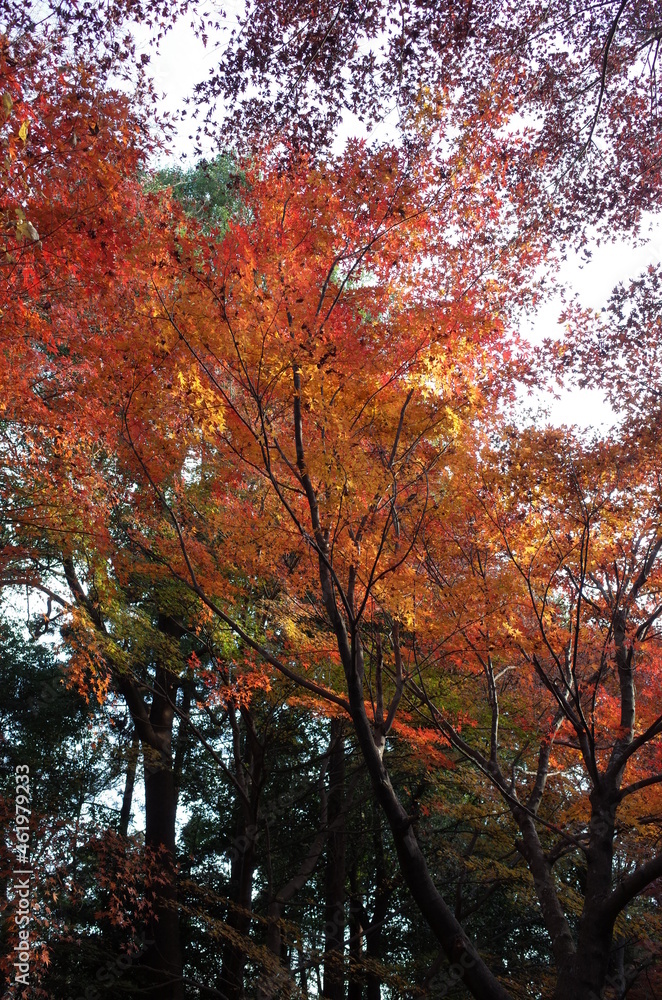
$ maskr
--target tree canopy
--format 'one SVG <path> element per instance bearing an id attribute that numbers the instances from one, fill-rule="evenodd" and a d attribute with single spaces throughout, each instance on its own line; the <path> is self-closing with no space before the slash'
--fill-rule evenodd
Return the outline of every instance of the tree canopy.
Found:
<path id="1" fill-rule="evenodd" d="M 3 236 L 0 317 L 0 574 L 5 600 L 0 635 L 4 907 L 2 973 L 8 996 L 295 998 L 461 997 L 638 1000 L 659 991 L 662 783 L 659 273 L 625 277 L 599 315 L 568 303 L 563 334 L 532 347 L 519 331 L 561 276 L 560 264 L 571 250 L 625 234 L 639 238 L 660 197 L 657 55 L 662 29 L 655 4 L 451 4 L 447 12 L 423 3 L 327 7 L 249 3 L 219 65 L 195 93 L 201 128 L 215 134 L 209 103 L 224 94 L 227 109 L 217 154 L 190 167 L 152 167 L 169 125 L 154 112 L 147 59 L 135 59 L 135 32 L 148 30 L 154 43 L 184 15 L 208 35 L 218 15 L 189 2 L 170 9 L 129 1 L 100 10 L 70 2 L 32 10 L 7 2 L 0 48 Z M 559 383 L 603 387 L 617 415 L 614 428 L 589 434 L 524 419 L 523 394 L 554 390 Z M 398 129 L 388 143 L 363 135 L 338 148 L 337 131 L 349 111 L 373 126 L 396 108 Z M 28 921 L 18 859 L 31 862 Z"/>

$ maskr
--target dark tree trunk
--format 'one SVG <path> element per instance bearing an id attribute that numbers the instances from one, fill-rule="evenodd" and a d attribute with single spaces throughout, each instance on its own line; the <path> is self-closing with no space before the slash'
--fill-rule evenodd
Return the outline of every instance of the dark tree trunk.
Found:
<path id="1" fill-rule="evenodd" d="M 135 779 L 140 743 L 137 732 L 134 728 L 131 746 L 127 755 L 125 786 L 124 790 L 119 822 L 119 831 L 120 836 L 127 837 L 128 833 L 128 828 L 131 817 L 133 794 L 135 783 Z"/>
<path id="2" fill-rule="evenodd" d="M 267 928 L 267 947 L 272 954 L 280 961 L 282 957 L 282 937 L 280 927 L 280 922 L 282 918 L 282 905 L 278 899 L 272 899 L 268 905 L 267 910 L 268 927 Z"/>
<path id="3" fill-rule="evenodd" d="M 223 947 L 221 978 L 218 987 L 226 1000 L 240 1000 L 244 995 L 244 975 L 247 957 L 246 950 L 239 941 L 241 937 L 248 937 L 251 923 L 252 907 L 252 895 L 260 797 L 264 780 L 264 748 L 258 738 L 250 711 L 244 707 L 241 711 L 241 727 L 233 711 L 229 716 L 233 732 L 234 761 L 237 784 L 241 792 L 238 796 L 236 835 L 232 846 L 229 897 L 230 901 L 226 923 L 233 933 Z"/>
<path id="4" fill-rule="evenodd" d="M 279 921 L 282 917 L 283 905 L 276 899 L 272 899 L 267 906 L 267 926 L 266 945 L 268 949 L 284 970 L 286 963 Z M 262 976 L 255 993 L 256 1000 L 272 1000 L 280 994 L 281 979 L 280 970 L 276 971 L 272 968 L 268 967 L 263 970 Z"/>
<path id="5" fill-rule="evenodd" d="M 145 791 L 145 844 L 162 858 L 161 878 L 155 889 L 154 918 L 151 922 L 149 936 L 153 943 L 145 951 L 143 965 L 151 973 L 146 995 L 154 1000 L 183 1000 L 182 960 L 177 903 L 175 840 L 177 794 L 172 760 L 173 706 L 177 689 L 177 678 L 165 669 L 157 668 L 154 693 L 149 715 L 150 739 L 143 742 Z"/>
<path id="6" fill-rule="evenodd" d="M 325 948 L 323 996 L 329 1000 L 344 1000 L 344 960 L 345 898 L 345 870 L 346 836 L 345 822 L 341 818 L 344 802 L 345 765 L 342 719 L 331 719 L 331 745 L 329 766 L 328 824 L 335 824 L 327 839 L 327 858 L 325 876 Z"/>
<path id="7" fill-rule="evenodd" d="M 111 656 L 110 661 L 117 687 L 125 699 L 143 750 L 144 759 L 146 848 L 158 856 L 161 870 L 153 891 L 153 918 L 148 929 L 147 947 L 142 956 L 141 965 L 147 975 L 140 994 L 150 1000 L 184 1000 L 183 975 L 177 899 L 175 843 L 177 792 L 173 771 L 172 746 L 174 706 L 180 682 L 177 676 L 160 663 L 156 664 L 151 706 L 147 706 L 141 686 L 123 669 L 118 669 Z M 73 558 L 66 554 L 62 564 L 67 581 L 77 604 L 85 608 L 91 620 L 100 633 L 107 635 L 107 629 L 99 608 L 85 593 L 77 576 Z M 177 640 L 183 636 L 182 628 L 168 616 L 159 614 L 158 627 L 164 636 Z M 130 815 L 130 798 L 125 788 L 125 800 Z"/>
<path id="8" fill-rule="evenodd" d="M 614 809 L 595 792 L 591 795 L 592 813 L 589 829 L 589 845 L 586 856 L 587 864 L 587 876 L 583 910 L 578 924 L 576 953 L 573 960 L 559 975 L 555 997 L 559 1000 L 600 1000 L 603 996 L 608 973 L 612 947 L 613 921 L 607 914 L 604 904 L 611 891 L 613 855 Z"/>
<path id="9" fill-rule="evenodd" d="M 375 858 L 375 905 L 371 920 L 365 931 L 367 956 L 375 962 L 381 959 L 382 934 L 385 920 L 388 912 L 390 900 L 393 893 L 393 888 L 386 864 L 381 817 L 377 808 L 373 808 L 373 839 Z M 375 971 L 369 970 L 367 976 L 367 1000 L 381 1000 L 381 978 Z"/>
<path id="10" fill-rule="evenodd" d="M 317 865 L 329 833 L 328 826 L 328 796 L 325 790 L 324 782 L 329 760 L 324 759 L 319 779 L 320 797 L 320 824 L 316 835 L 310 845 L 308 852 L 301 862 L 296 873 L 276 891 L 273 882 L 270 848 L 270 840 L 267 832 L 265 847 L 266 868 L 269 873 L 269 887 L 270 897 L 267 908 L 267 948 L 283 967 L 283 944 L 280 923 L 285 905 L 291 901 L 311 877 Z M 278 994 L 281 976 L 272 972 L 259 987 L 257 1000 L 270 1000 Z M 300 946 L 298 950 L 302 982 L 306 985 L 306 975 L 302 953 Z M 336 817 L 335 824 L 343 823 L 348 802 L 345 802 L 342 812 Z M 332 731 L 328 758 L 335 745 L 335 737 Z M 307 985 L 301 989 L 307 993 Z"/>
<path id="11" fill-rule="evenodd" d="M 354 727 L 376 796 L 391 829 L 398 857 L 400 873 L 421 913 L 449 959 L 463 970 L 463 982 L 472 995 L 483 1000 L 511 1000 L 510 995 L 481 959 L 459 923 L 435 886 L 409 817 L 394 789 L 375 742 L 373 731 L 365 710 L 363 683 L 363 658 L 358 637 L 354 637 L 352 650 L 347 647 L 347 638 L 336 618 L 339 645 L 345 666 L 350 707 Z"/>
<path id="12" fill-rule="evenodd" d="M 226 924 L 236 934 L 247 937 L 251 924 L 252 890 L 255 859 L 256 826 L 247 822 L 243 809 L 239 815 L 232 855 L 229 895 L 231 901 L 229 905 Z M 223 950 L 221 978 L 218 988 L 227 1000 L 240 1000 L 244 995 L 244 973 L 246 962 L 246 950 L 236 940 L 234 935 L 227 941 Z"/>
<path id="13" fill-rule="evenodd" d="M 364 977 L 362 967 L 363 933 L 364 908 L 357 877 L 356 864 L 353 864 L 350 874 L 350 891 L 349 924 L 350 937 L 349 944 L 349 969 L 348 1000 L 363 1000 Z"/>

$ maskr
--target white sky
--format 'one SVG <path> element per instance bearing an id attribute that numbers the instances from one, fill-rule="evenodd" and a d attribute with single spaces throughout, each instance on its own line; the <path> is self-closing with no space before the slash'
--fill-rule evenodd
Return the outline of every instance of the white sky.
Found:
<path id="1" fill-rule="evenodd" d="M 583 306 L 598 311 L 606 305 L 612 291 L 617 284 L 636 278 L 651 264 L 657 264 L 662 258 L 662 219 L 648 216 L 642 229 L 648 240 L 638 245 L 626 240 L 591 247 L 592 256 L 588 262 L 582 260 L 579 255 L 571 255 L 561 268 L 559 277 L 578 298 Z M 604 429 L 615 423 L 615 414 L 598 389 L 578 389 L 562 394 L 560 399 L 549 401 L 540 399 L 548 409 L 553 424 L 574 424 L 583 429 Z M 546 302 L 527 322 L 522 331 L 532 342 L 537 343 L 548 337 L 560 337 L 563 331 L 558 321 L 562 306 L 560 298 L 556 297 Z M 530 405 L 531 401 L 522 396 L 523 405 Z"/>

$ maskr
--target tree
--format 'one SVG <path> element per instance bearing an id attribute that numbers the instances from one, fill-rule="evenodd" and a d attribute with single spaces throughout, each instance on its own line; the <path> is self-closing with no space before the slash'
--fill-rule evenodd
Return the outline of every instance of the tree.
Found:
<path id="1" fill-rule="evenodd" d="M 660 720 L 653 705 L 659 685 L 657 652 L 659 520 L 656 495 L 650 488 L 658 474 L 649 456 L 629 454 L 622 441 L 585 448 L 566 434 L 512 433 L 491 461 L 484 456 L 474 481 L 472 515 L 430 535 L 427 552 L 438 595 L 436 657 L 448 644 L 450 661 L 463 664 L 469 686 L 472 662 L 477 670 L 474 683 L 484 687 L 489 710 L 475 736 L 462 734 L 450 721 L 434 676 L 421 675 L 418 688 L 431 720 L 501 794 L 521 835 L 518 848 L 531 871 L 557 969 L 556 996 L 600 997 L 606 985 L 625 990 L 623 973 L 609 972 L 616 921 L 627 938 L 623 912 L 639 894 L 650 895 L 662 865 L 650 824 L 658 809 L 655 789 L 661 779 L 659 749 Z M 580 880 L 571 893 L 566 882 L 568 859 L 579 857 Z M 647 800 L 644 815 L 629 803 L 646 788 Z M 450 587 L 448 566 L 451 558 L 454 571 Z M 640 707 L 635 715 L 635 683 Z"/>
<path id="2" fill-rule="evenodd" d="M 381 805 L 386 810 L 407 883 L 441 942 L 456 958 L 470 946 L 452 914 L 434 888 L 406 814 L 387 777 L 383 757 L 385 737 L 393 723 L 404 682 L 399 632 L 413 612 L 414 548 L 436 490 L 446 488 L 448 458 L 480 408 L 491 404 L 487 344 L 498 350 L 500 324 L 496 315 L 504 289 L 496 279 L 476 290 L 471 276 L 482 267 L 490 233 L 484 210 L 463 205 L 461 240 L 446 237 L 435 209 L 436 190 L 420 167 L 401 165 L 395 153 L 384 150 L 364 168 L 360 148 L 347 161 L 282 174 L 268 165 L 248 175 L 247 223 L 233 225 L 222 243 L 199 243 L 182 231 L 169 254 L 180 265 L 178 279 L 147 289 L 139 273 L 132 277 L 134 302 L 149 299 L 160 331 L 155 351 L 147 343 L 145 357 L 119 355 L 110 379 L 97 365 L 96 400 L 126 400 L 114 419 L 125 462 L 144 489 L 126 493 L 128 536 L 134 547 L 165 567 L 262 657 L 266 648 L 225 611 L 254 573 L 275 579 L 283 609 L 271 623 L 270 603 L 265 604 L 266 635 L 287 654 L 266 653 L 267 662 L 313 695 L 349 711 Z M 370 723 L 363 695 L 364 645 L 372 634 L 382 646 L 390 632 L 397 665 L 396 691 L 390 706 L 384 702 L 382 653 L 376 653 L 374 717 Z M 295 649 L 318 672 L 335 659 L 345 674 L 350 699 L 286 664 Z M 513 241 L 500 266 L 512 280 L 538 258 L 527 234 L 525 248 Z M 431 284 L 441 273 L 448 284 L 465 282 L 471 290 L 440 303 L 419 293 L 422 273 Z M 466 976 L 474 990 L 502 991 L 472 950 Z M 152 388 L 126 394 L 116 388 L 138 361 Z M 179 427 L 174 450 L 151 431 L 157 425 Z M 307 548 L 317 555 L 321 577 L 316 581 Z M 209 326 L 207 309 L 219 312 L 222 327 Z M 301 598 L 317 593 L 311 619 Z M 319 628 L 329 636 L 320 659 Z M 393 337 L 399 338 L 398 353 L 388 350 Z M 432 264 L 426 259 L 434 245 L 437 256 Z"/>
<path id="3" fill-rule="evenodd" d="M 51 604 L 92 606 L 76 575 L 74 532 L 86 534 L 95 521 L 101 535 L 110 526 L 97 518 L 95 482 L 99 482 L 104 431 L 95 425 L 77 356 L 74 338 L 64 341 L 57 333 L 74 324 L 83 343 L 98 327 L 97 299 L 118 276 L 118 262 L 128 247 L 115 223 L 121 203 L 136 189 L 126 185 L 146 156 L 143 121 L 138 104 L 117 92 L 106 91 L 95 66 L 66 63 L 58 34 L 23 38 L 18 45 L 3 37 L 1 55 L 5 89 L 3 139 L 8 154 L 3 163 L 2 213 L 5 227 L 2 349 L 3 432 L 3 586 L 40 586 Z M 88 669 L 95 656 L 79 648 L 78 679 L 83 690 L 94 673 Z M 135 697 L 131 706 L 138 725 L 148 726 L 143 703 L 126 677 L 123 688 Z M 154 830 L 150 819 L 147 843 L 156 848 L 171 844 L 163 830 Z M 97 695 L 108 691 L 107 671 L 93 676 L 92 687 Z M 77 474 L 85 467 L 87 501 L 80 507 L 81 482 Z M 152 731 L 152 750 L 160 753 L 163 736 Z M 160 951 L 177 961 L 173 934 L 169 946 Z M 92 616 L 98 631 L 106 629 L 97 607 Z M 70 600 L 57 587 L 58 574 L 70 589 Z M 156 810 L 149 810 L 152 819 L 163 806 L 163 796 L 157 792 Z M 157 928 L 166 934 L 168 919 L 162 914 Z M 152 722 L 160 709 L 155 698 Z M 156 767 L 154 782 L 164 773 Z M 171 838 L 174 844 L 174 808 Z"/>
<path id="4" fill-rule="evenodd" d="M 638 862 L 651 840 L 628 835 L 612 846 L 621 800 L 657 786 L 657 719 L 633 718 L 631 639 L 651 638 L 656 615 L 657 514 L 650 502 L 656 467 L 635 461 L 626 440 L 564 454 L 555 440 L 505 428 L 501 408 L 523 366 L 513 328 L 519 310 L 541 292 L 536 269 L 568 234 L 569 205 L 580 205 L 580 242 L 590 221 L 635 223 L 657 196 L 656 180 L 620 191 L 620 171 L 638 155 L 634 145 L 609 136 L 608 183 L 593 191 L 595 176 L 574 173 L 551 201 L 548 186 L 577 153 L 552 113 L 566 85 L 559 77 L 540 132 L 516 131 L 508 73 L 520 66 L 525 94 L 531 99 L 530 48 L 505 59 L 508 30 L 498 28 L 483 80 L 459 60 L 445 96 L 411 104 L 420 142 L 370 150 L 356 142 L 340 157 L 309 156 L 285 141 L 241 165 L 242 205 L 236 214 L 191 218 L 159 181 L 147 192 L 133 177 L 142 155 L 132 103 L 114 94 L 71 96 L 76 114 L 102 106 L 122 124 L 108 134 L 86 117 L 85 175 L 71 174 L 70 152 L 81 144 L 61 101 L 88 79 L 78 69 L 62 82 L 43 69 L 43 48 L 25 66 L 7 56 L 17 97 L 5 103 L 12 179 L 4 211 L 14 210 L 5 308 L 7 376 L 3 416 L 4 584 L 36 586 L 66 610 L 71 674 L 83 690 L 124 697 L 144 754 L 147 846 L 161 853 L 146 990 L 156 996 L 185 992 L 175 860 L 178 775 L 195 734 L 233 788 L 233 812 L 243 847 L 232 856 L 227 904 L 209 903 L 223 941 L 220 985 L 239 997 L 247 982 L 268 994 L 281 987 L 282 909 L 305 886 L 326 851 L 324 993 L 339 997 L 347 977 L 356 996 L 364 970 L 374 997 L 382 970 L 360 952 L 387 908 L 390 885 L 376 872 L 373 919 L 364 914 L 358 860 L 349 849 L 344 744 L 358 746 L 406 885 L 433 937 L 474 996 L 507 997 L 508 991 L 462 927 L 464 878 L 479 839 L 487 854 L 513 830 L 532 879 L 558 971 L 557 993 L 599 997 L 629 943 L 622 911 L 636 898 L 645 909 L 660 861 Z M 285 705 L 331 719 L 332 738 L 319 787 L 319 817 L 306 859 L 281 884 L 258 869 L 254 840 L 268 768 L 259 712 L 281 683 Z M 427 802 L 393 777 L 391 744 L 432 767 L 448 768 L 463 754 L 492 784 L 485 786 L 462 770 L 442 806 L 462 818 L 470 797 L 511 815 L 472 831 L 445 870 L 458 878 L 453 907 L 434 883 L 445 867 L 426 858 Z M 266 882 L 265 977 L 251 937 L 255 885 Z M 637 502 L 633 533 L 608 470 L 626 457 L 635 470 L 626 487 Z M 20 110 L 41 90 L 32 109 L 50 157 L 36 167 Z M 641 106 L 636 86 L 611 108 L 615 117 Z M 603 57 L 606 75 L 626 8 L 622 3 Z M 214 746 L 191 716 L 210 708 Z M 228 726 L 233 738 L 231 768 L 217 749 Z M 555 138 L 547 163 L 539 144 L 549 125 Z M 352 925 L 347 972 L 340 923 Z M 224 720 L 214 720 L 211 690 L 227 706 Z M 537 779 L 520 773 L 536 746 Z M 507 856 L 499 870 L 504 886 L 518 865 Z M 383 846 L 376 821 L 374 857 L 383 870 Z M 516 718 L 505 741 L 503 703 Z M 564 836 L 557 811 L 577 828 Z M 197 931 L 201 915 L 191 907 L 186 917 Z M 621 730 L 609 743 L 617 704 Z M 550 61 L 573 69 L 574 55 Z M 598 666 L 585 651 L 601 646 Z M 628 872 L 613 887 L 615 865 Z M 196 687 L 212 676 L 197 705 Z M 15 211 L 23 180 L 29 194 Z M 532 949 L 538 969 L 545 944 Z"/>
<path id="5" fill-rule="evenodd" d="M 230 124 L 237 141 L 261 144 L 264 135 L 290 131 L 299 148 L 328 149 L 348 111 L 366 126 L 387 124 L 401 132 L 405 141 L 418 144 L 423 137 L 437 148 L 440 162 L 450 179 L 454 173 L 444 154 L 457 140 L 471 158 L 487 147 L 500 150 L 493 173 L 511 188 L 526 186 L 531 223 L 582 245 L 587 223 L 609 237 L 617 230 L 637 228 L 641 211 L 657 208 L 659 184 L 659 120 L 656 81 L 660 26 L 656 3 L 612 0 L 597 7 L 556 0 L 552 3 L 495 3 L 490 0 L 455 0 L 442 10 L 419 0 L 408 0 L 398 7 L 376 0 L 360 5 L 315 6 L 287 0 L 275 4 L 254 0 L 247 7 L 218 64 L 198 87 L 198 99 L 208 101 L 210 119 L 216 118 L 219 94 L 230 111 L 220 126 L 225 135 Z"/>
<path id="6" fill-rule="evenodd" d="M 0 710 L 2 745 L 3 874 L 2 969 L 6 995 L 20 994 L 14 969 L 18 941 L 16 884 L 26 880 L 16 872 L 29 869 L 29 922 L 19 925 L 29 933 L 30 972 L 28 985 L 34 996 L 79 995 L 81 982 L 116 982 L 133 963 L 145 937 L 146 921 L 150 913 L 149 892 L 154 872 L 146 871 L 134 844 L 119 845 L 114 830 L 118 818 L 111 805 L 118 776 L 118 718 L 110 705 L 99 706 L 66 685 L 67 673 L 51 642 L 39 645 L 3 623 L 0 645 L 0 666 L 3 696 Z M 29 775 L 28 836 L 25 863 L 19 863 L 15 830 L 16 802 L 16 773 Z M 140 906 L 138 902 L 138 887 L 147 892 Z M 44 621 L 37 618 L 30 625 L 43 629 Z"/>

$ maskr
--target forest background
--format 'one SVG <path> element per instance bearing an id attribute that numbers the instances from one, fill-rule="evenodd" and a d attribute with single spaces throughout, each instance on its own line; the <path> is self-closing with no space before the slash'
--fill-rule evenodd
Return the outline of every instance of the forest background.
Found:
<path id="1" fill-rule="evenodd" d="M 25 4 L 3 0 L 1 14 L 0 573 L 4 598 L 0 637 L 2 767 L 2 986 L 8 997 L 295 998 L 378 1000 L 394 997 L 650 999 L 661 993 L 661 744 L 660 269 L 657 261 L 613 290 L 598 313 L 572 297 L 563 262 L 608 244 L 642 246 L 660 203 L 659 9 L 656 3 L 474 2 L 252 3 L 244 9 L 178 120 L 190 120 L 186 166 L 155 167 L 176 130 L 150 79 L 151 56 L 182 23 L 213 44 L 226 12 L 195 1 Z M 525 419 L 523 400 L 575 386 L 603 394 L 614 415 L 592 433 Z M 533 343 L 522 333 L 559 298 L 563 302 L 562 331 Z M 362 123 L 363 139 L 345 138 L 350 122 Z"/>

